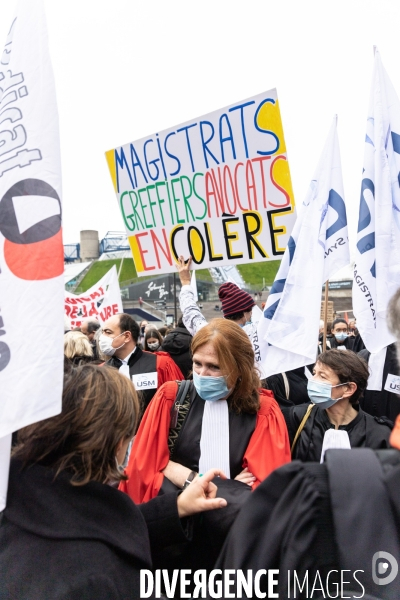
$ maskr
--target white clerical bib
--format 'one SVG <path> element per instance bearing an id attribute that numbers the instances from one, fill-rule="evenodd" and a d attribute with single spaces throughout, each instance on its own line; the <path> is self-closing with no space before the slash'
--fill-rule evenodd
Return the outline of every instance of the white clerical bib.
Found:
<path id="1" fill-rule="evenodd" d="M 158 380 L 158 376 L 157 372 L 152 372 L 150 373 L 146 373 L 134 375 L 131 376 L 134 386 L 137 391 L 143 391 L 149 389 L 153 389 L 157 388 Z"/>
<path id="2" fill-rule="evenodd" d="M 230 477 L 229 435 L 229 415 L 228 406 L 226 400 L 220 400 L 218 401 L 205 401 L 200 442 L 200 448 L 199 473 L 203 474 L 208 470 L 212 468 L 220 468 L 229 479 Z"/>
<path id="3" fill-rule="evenodd" d="M 347 431 L 343 430 L 338 430 L 331 428 L 326 431 L 324 436 L 322 449 L 320 463 L 323 463 L 326 450 L 336 448 L 347 449 L 351 449 L 349 437 Z"/>
<path id="4" fill-rule="evenodd" d="M 387 351 L 387 347 L 384 347 L 382 350 L 376 353 L 371 353 L 369 358 L 368 365 L 370 373 L 368 380 L 367 390 L 382 391 L 382 384 L 384 367 L 386 356 Z"/>
<path id="5" fill-rule="evenodd" d="M 129 366 L 128 364 L 122 364 L 119 369 L 119 373 L 123 374 L 124 375 L 130 379 Z"/>
<path id="6" fill-rule="evenodd" d="M 392 374 L 388 374 L 384 388 L 385 390 L 393 393 L 400 394 L 400 376 Z"/>

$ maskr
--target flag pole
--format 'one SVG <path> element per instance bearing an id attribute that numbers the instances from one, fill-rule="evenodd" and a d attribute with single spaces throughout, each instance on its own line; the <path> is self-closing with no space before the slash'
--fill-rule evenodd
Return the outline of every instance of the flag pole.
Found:
<path id="1" fill-rule="evenodd" d="M 323 352 L 327 351 L 326 350 L 327 334 L 327 325 L 328 303 L 328 297 L 329 281 L 328 279 L 325 283 L 325 287 L 324 306 L 324 322 L 323 343 Z"/>
<path id="2" fill-rule="evenodd" d="M 176 274 L 174 271 L 173 276 L 173 281 L 174 299 L 174 322 L 175 320 L 174 327 L 178 326 L 177 325 L 177 304 L 176 285 Z"/>
<path id="3" fill-rule="evenodd" d="M 327 326 L 328 304 L 328 300 L 329 282 L 329 278 L 325 283 L 324 307 L 324 313 L 323 317 L 324 323 L 323 340 L 323 344 L 322 348 L 324 353 L 326 351 L 327 339 Z M 337 126 L 338 119 L 338 115 L 336 114 L 335 113 L 336 124 Z"/>

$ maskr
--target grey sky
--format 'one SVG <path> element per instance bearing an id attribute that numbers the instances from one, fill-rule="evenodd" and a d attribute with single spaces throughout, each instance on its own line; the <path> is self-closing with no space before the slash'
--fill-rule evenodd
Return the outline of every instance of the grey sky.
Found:
<path id="1" fill-rule="evenodd" d="M 366 118 L 373 63 L 373 43 L 379 47 L 383 63 L 396 89 L 400 95 L 400 4 L 397 0 L 361 1 L 265 1 L 207 0 L 188 2 L 184 0 L 155 0 L 148 2 L 133 0 L 46 0 L 46 6 L 51 53 L 56 82 L 60 122 L 64 213 L 64 242 L 78 242 L 80 229 L 98 229 L 102 237 L 109 230 L 124 230 L 104 156 L 105 151 L 275 87 L 278 92 L 296 203 L 302 201 L 316 165 L 334 114 L 339 114 L 338 129 L 351 234 L 353 238 L 357 220 Z M 0 46 L 4 43 L 15 9 L 11 0 L 4 0 L 0 5 Z"/>

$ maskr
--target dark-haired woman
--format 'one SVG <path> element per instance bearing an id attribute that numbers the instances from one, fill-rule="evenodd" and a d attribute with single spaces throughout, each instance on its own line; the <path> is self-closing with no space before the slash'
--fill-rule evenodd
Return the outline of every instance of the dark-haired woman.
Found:
<path id="1" fill-rule="evenodd" d="M 161 335 L 157 329 L 153 328 L 148 328 L 145 334 L 144 341 L 144 350 L 150 352 L 156 352 L 161 350 L 161 346 L 163 339 Z"/>
<path id="2" fill-rule="evenodd" d="M 369 374 L 366 362 L 353 352 L 334 349 L 321 353 L 314 367 L 314 377 L 308 381 L 308 394 L 312 404 L 304 404 L 282 410 L 287 423 L 292 451 L 292 458 L 304 461 L 322 462 L 326 450 L 330 448 L 352 448 L 367 447 L 373 449 L 389 448 L 388 440 L 391 432 L 391 423 L 386 420 L 373 417 L 363 412 L 359 406 L 359 399 L 366 388 Z"/>
<path id="3" fill-rule="evenodd" d="M 62 413 L 21 430 L 11 463 L 7 505 L 2 515 L 0 527 L 0 599 L 105 600 L 116 598 L 127 600 L 140 597 L 140 569 L 151 569 L 151 549 L 187 539 L 179 518 L 210 508 L 226 506 L 226 501 L 215 498 L 216 488 L 210 481 L 220 471 L 214 470 L 197 479 L 180 496 L 166 495 L 139 507 L 111 485 L 125 478 L 120 466 L 135 430 L 138 411 L 138 399 L 132 382 L 112 368 L 87 365 L 71 369 L 66 376 L 63 394 Z"/>

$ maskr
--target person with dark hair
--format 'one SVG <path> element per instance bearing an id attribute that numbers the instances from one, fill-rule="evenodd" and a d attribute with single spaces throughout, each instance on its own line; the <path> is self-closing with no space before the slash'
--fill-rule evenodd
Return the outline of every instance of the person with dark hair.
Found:
<path id="1" fill-rule="evenodd" d="M 371 600 L 398 600 L 400 596 L 400 578 L 397 574 L 400 556 L 400 414 L 390 436 L 388 449 L 374 451 L 367 447 L 349 451 L 345 449 L 329 449 L 322 464 L 295 461 L 276 470 L 257 488 L 235 521 L 215 568 L 251 571 L 279 569 L 279 597 L 304 599 L 314 597 L 367 598 Z M 400 288 L 388 304 L 388 328 L 397 338 L 397 346 L 400 342 Z M 260 588 L 261 595 L 268 590 L 267 578 L 263 577 Z M 341 379 L 337 384 L 343 384 L 349 373 L 339 367 Z M 359 369 L 359 384 L 368 374 Z M 352 353 L 339 351 L 345 362 Z M 325 355 L 339 354 L 337 350 L 332 350 Z M 369 435 L 367 426 L 365 438 Z M 331 396 L 336 397 L 332 388 Z"/>
<path id="2" fill-rule="evenodd" d="M 353 350 L 354 352 L 358 352 L 365 348 L 364 344 L 359 334 L 355 336 L 349 336 L 349 329 L 347 321 L 342 318 L 338 318 L 333 321 L 331 329 L 331 336 L 328 341 L 327 346 L 329 348 L 336 348 L 340 350 Z"/>
<path id="3" fill-rule="evenodd" d="M 151 569 L 151 550 L 177 542 L 188 541 L 187 524 L 181 519 L 201 511 L 225 507 L 227 502 L 216 497 L 216 487 L 209 481 L 221 472 L 214 469 L 194 481 L 189 488 L 179 495 L 166 495 L 138 507 L 126 495 L 114 488 L 125 476 L 121 465 L 128 445 L 135 431 L 139 407 L 133 384 L 111 368 L 88 365 L 71 369 L 65 377 L 61 413 L 20 430 L 17 444 L 11 460 L 7 505 L 0 518 L 0 597 L 5 599 L 20 598 L 62 600 L 108 600 L 112 598 L 140 598 L 140 569 Z"/>
<path id="4" fill-rule="evenodd" d="M 177 327 L 173 329 L 164 338 L 162 345 L 162 350 L 168 352 L 171 357 L 183 373 L 185 379 L 188 378 L 189 374 L 192 370 L 192 355 L 190 347 L 191 346 L 192 336 L 184 325 L 182 315 L 178 320 Z"/>
<path id="5" fill-rule="evenodd" d="M 252 310 L 255 305 L 253 297 L 248 293 L 240 288 L 235 283 L 227 282 L 219 286 L 218 293 L 222 306 L 223 318 L 233 321 L 243 328 L 250 340 L 255 332 L 255 328 L 251 321 Z M 181 289 L 179 299 L 183 322 L 190 334 L 193 335 L 203 327 L 207 325 L 207 321 L 194 300 L 194 292 L 191 283 L 190 268 L 192 261 L 191 256 L 186 263 L 183 256 L 179 257 L 178 272 L 182 286 Z"/>
<path id="6" fill-rule="evenodd" d="M 150 352 L 155 352 L 161 349 L 161 345 L 163 341 L 163 339 L 159 331 L 155 328 L 151 328 L 146 331 L 144 341 L 144 350 Z"/>
<path id="7" fill-rule="evenodd" d="M 334 349 L 320 354 L 314 367 L 314 377 L 308 381 L 307 387 L 311 404 L 305 404 L 282 410 L 286 419 L 292 451 L 292 458 L 304 461 L 313 461 L 322 462 L 325 451 L 329 448 L 344 447 L 351 448 L 366 447 L 374 449 L 389 448 L 388 442 L 391 430 L 391 423 L 363 412 L 359 407 L 359 400 L 366 388 L 369 374 L 367 364 L 353 352 L 344 352 Z"/>
<path id="8" fill-rule="evenodd" d="M 102 333 L 99 338 L 99 346 L 101 351 L 110 358 L 106 364 L 119 369 L 121 373 L 131 378 L 140 394 L 143 413 L 159 387 L 168 381 L 180 380 L 184 378 L 180 370 L 174 362 L 166 352 L 147 352 L 138 347 L 139 326 L 129 314 L 121 313 L 111 317 L 103 324 Z"/>
<path id="9" fill-rule="evenodd" d="M 92 318 L 86 320 L 82 322 L 81 326 L 81 330 L 84 335 L 86 335 L 92 348 L 93 352 L 93 359 L 96 360 L 98 359 L 97 344 L 96 345 L 95 335 L 100 327 L 100 323 L 96 319 Z"/>

